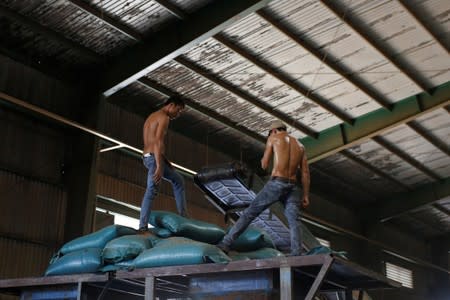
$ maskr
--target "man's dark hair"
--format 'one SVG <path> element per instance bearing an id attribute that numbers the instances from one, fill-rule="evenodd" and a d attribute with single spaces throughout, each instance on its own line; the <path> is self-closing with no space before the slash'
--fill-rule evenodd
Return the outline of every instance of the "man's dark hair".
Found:
<path id="1" fill-rule="evenodd" d="M 273 128 L 279 131 L 287 131 L 287 127 L 283 126 L 284 127 Z M 273 129 L 269 130 L 268 135 L 269 137 L 270 135 L 272 131 L 272 130 Z"/>
<path id="2" fill-rule="evenodd" d="M 168 105 L 172 103 L 177 106 L 185 107 L 185 102 L 182 97 L 178 96 L 171 96 L 165 101 L 163 106 L 164 106 Z"/>

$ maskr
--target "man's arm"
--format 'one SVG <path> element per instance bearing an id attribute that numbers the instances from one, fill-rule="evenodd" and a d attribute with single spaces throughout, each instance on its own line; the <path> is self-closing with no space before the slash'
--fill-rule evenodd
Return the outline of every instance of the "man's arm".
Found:
<path id="1" fill-rule="evenodd" d="M 158 118 L 158 125 L 156 130 L 155 139 L 155 152 L 156 168 L 155 172 L 153 176 L 155 183 L 159 183 L 161 179 L 163 172 L 162 163 L 163 159 L 164 147 L 164 139 L 165 133 L 167 129 L 169 121 L 169 119 L 165 117 L 160 117 L 162 118 Z"/>
<path id="2" fill-rule="evenodd" d="M 310 205 L 309 204 L 309 199 L 310 179 L 310 175 L 309 168 L 307 160 L 306 152 L 305 149 L 302 156 L 301 169 L 301 179 L 303 191 L 303 194 L 302 207 L 305 208 Z"/>
<path id="3" fill-rule="evenodd" d="M 261 165 L 262 169 L 266 170 L 267 169 L 271 158 L 273 153 L 273 142 L 271 138 L 269 137 L 266 143 L 265 151 L 262 159 L 261 160 Z"/>

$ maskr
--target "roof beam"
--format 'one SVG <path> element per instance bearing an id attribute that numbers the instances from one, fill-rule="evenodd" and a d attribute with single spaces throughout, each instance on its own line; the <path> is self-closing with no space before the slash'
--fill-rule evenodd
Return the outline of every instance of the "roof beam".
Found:
<path id="1" fill-rule="evenodd" d="M 446 154 L 450 156 L 450 146 L 431 134 L 422 126 L 416 121 L 412 121 L 407 123 L 408 126 L 425 139 L 441 151 Z"/>
<path id="2" fill-rule="evenodd" d="M 435 202 L 446 199 L 450 199 L 450 177 L 443 180 L 423 185 L 416 189 L 408 192 L 393 195 L 393 197 L 368 208 L 363 212 L 370 220 L 378 222 L 385 222 L 399 216 L 422 209 L 424 206 L 433 205 Z"/>
<path id="3" fill-rule="evenodd" d="M 251 131 L 245 127 L 234 122 L 211 109 L 201 105 L 194 101 L 184 96 L 183 96 L 186 106 L 204 115 L 213 119 L 218 122 L 239 132 L 263 144 L 267 143 L 266 142 L 265 138 L 255 132 Z M 140 78 L 137 82 L 143 86 L 159 93 L 167 97 L 177 95 L 177 93 L 171 90 L 152 80 L 145 78 Z"/>
<path id="4" fill-rule="evenodd" d="M 375 39 L 367 34 L 368 30 L 361 25 L 360 22 L 350 20 L 350 19 L 345 17 L 348 12 L 341 7 L 339 7 L 339 1 L 327 0 L 320 0 L 322 4 L 326 7 L 336 16 L 344 23 L 346 24 L 361 38 L 375 50 L 388 61 L 395 66 L 413 82 L 425 92 L 427 92 L 431 87 L 425 82 L 424 78 L 420 78 L 417 76 L 418 72 L 408 65 L 395 59 L 391 53 Z"/>
<path id="5" fill-rule="evenodd" d="M 279 80 L 291 88 L 310 100 L 348 124 L 353 124 L 353 118 L 340 110 L 330 102 L 318 95 L 311 92 L 308 88 L 304 86 L 299 83 L 295 82 L 286 75 L 282 74 L 267 63 L 260 60 L 255 57 L 222 34 L 218 34 L 214 36 L 216 40 L 223 44 L 225 46 L 237 53 L 246 59 L 250 62 L 263 70 Z"/>
<path id="6" fill-rule="evenodd" d="M 189 18 L 187 17 L 189 16 L 176 6 L 166 0 L 152 0 L 156 2 L 165 9 L 173 15 L 179 19 L 183 20 Z"/>
<path id="7" fill-rule="evenodd" d="M 46 38 L 57 43 L 70 50 L 74 50 L 79 53 L 86 57 L 96 62 L 101 61 L 101 56 L 94 51 L 83 46 L 73 41 L 66 38 L 61 34 L 56 32 L 13 11 L 7 8 L 0 5 L 0 16 L 4 16 L 24 26 L 30 28 L 34 32 L 41 35 Z"/>
<path id="8" fill-rule="evenodd" d="M 384 138 L 380 136 L 375 136 L 377 137 L 373 137 L 373 140 L 381 146 L 402 159 L 402 160 L 406 162 L 415 168 L 429 177 L 435 180 L 439 180 L 442 178 L 434 172 L 427 168 L 426 166 L 391 143 Z"/>
<path id="9" fill-rule="evenodd" d="M 263 7 L 272 0 L 219 0 L 211 3 L 191 14 L 187 21 L 180 21 L 163 29 L 143 43 L 137 45 L 127 50 L 121 55 L 111 62 L 111 66 L 104 74 L 102 82 L 102 91 L 104 96 L 110 96 L 119 90 L 123 88 L 154 70 L 198 44 L 211 37 L 247 15 Z"/>
<path id="10" fill-rule="evenodd" d="M 346 149 L 340 152 L 340 154 L 341 154 L 347 158 L 369 170 L 374 173 L 380 177 L 388 180 L 396 184 L 406 190 L 411 190 L 411 187 L 410 187 L 389 174 L 375 167 L 369 163 L 365 160 L 352 153 L 352 152 Z"/>
<path id="11" fill-rule="evenodd" d="M 450 81 L 435 88 L 432 95 L 424 93 L 409 97 L 395 103 L 391 112 L 382 108 L 360 117 L 356 119 L 354 125 L 341 124 L 320 132 L 318 140 L 307 137 L 300 140 L 305 146 L 310 163 L 316 161 L 353 146 L 361 143 L 390 129 L 413 120 L 438 108 L 445 107 L 450 104 Z"/>
<path id="12" fill-rule="evenodd" d="M 352 72 L 348 68 L 341 64 L 337 63 L 337 60 L 330 56 L 330 54 L 315 48 L 311 42 L 306 40 L 295 34 L 286 26 L 281 24 L 267 9 L 263 9 L 257 12 L 258 15 L 293 41 L 298 45 L 303 48 L 331 69 L 356 87 L 380 105 L 388 110 L 392 110 L 392 104 L 382 97 L 379 93 L 356 77 L 352 75 Z"/>
<path id="13" fill-rule="evenodd" d="M 121 33 L 131 39 L 135 41 L 139 41 L 143 39 L 141 35 L 137 32 L 122 24 L 116 20 L 107 15 L 85 2 L 81 0 L 69 0 L 69 3 L 74 6 L 86 13 L 96 18 L 115 30 Z"/>
<path id="14" fill-rule="evenodd" d="M 207 70 L 199 66 L 192 62 L 187 59 L 180 56 L 180 57 L 174 59 L 175 61 L 191 71 L 204 78 L 218 85 L 227 91 L 244 100 L 250 103 L 276 118 L 280 119 L 280 120 L 311 137 L 316 138 L 318 137 L 318 133 L 309 127 L 303 124 L 292 118 L 287 115 L 264 102 L 256 98 L 244 91 L 223 80 L 212 74 L 209 74 Z"/>
<path id="15" fill-rule="evenodd" d="M 399 3 L 412 18 L 417 22 L 419 26 L 431 36 L 443 50 L 448 54 L 449 50 L 445 45 L 439 38 L 436 33 L 432 30 L 425 20 L 424 20 L 415 12 L 408 6 L 406 1 L 404 0 L 398 0 Z"/>

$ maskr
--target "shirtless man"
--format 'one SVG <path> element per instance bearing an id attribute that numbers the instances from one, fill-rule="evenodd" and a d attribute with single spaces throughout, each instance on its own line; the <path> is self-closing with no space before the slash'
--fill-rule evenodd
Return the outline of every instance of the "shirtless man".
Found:
<path id="1" fill-rule="evenodd" d="M 274 164 L 270 179 L 231 229 L 223 239 L 217 246 L 225 252 L 230 251 L 230 246 L 257 216 L 275 202 L 280 201 L 285 207 L 284 213 L 289 223 L 291 242 L 291 251 L 290 255 L 295 256 L 301 255 L 302 245 L 301 220 L 300 217 L 300 191 L 297 177 L 300 172 L 301 176 L 301 181 L 303 189 L 303 197 L 301 205 L 305 209 L 309 204 L 309 194 L 310 178 L 308 165 L 304 147 L 293 137 L 286 132 L 286 126 L 280 121 L 276 121 L 271 124 L 268 140 L 267 139 L 264 155 L 261 161 L 261 165 L 263 169 L 267 169 L 273 154 L 274 157 Z"/>
<path id="2" fill-rule="evenodd" d="M 164 139 L 170 120 L 177 118 L 181 113 L 185 106 L 184 102 L 181 98 L 175 97 L 171 97 L 165 102 L 163 107 L 149 116 L 145 122 L 143 128 L 143 139 L 144 143 L 143 156 L 143 163 L 148 170 L 146 191 L 143 198 L 141 206 L 139 231 L 143 233 L 148 231 L 148 221 L 150 214 L 152 202 L 158 192 L 159 184 L 162 178 L 168 181 L 172 184 L 178 212 L 181 216 L 186 216 L 186 205 L 184 183 L 182 176 L 175 171 L 164 155 L 165 151 Z"/>

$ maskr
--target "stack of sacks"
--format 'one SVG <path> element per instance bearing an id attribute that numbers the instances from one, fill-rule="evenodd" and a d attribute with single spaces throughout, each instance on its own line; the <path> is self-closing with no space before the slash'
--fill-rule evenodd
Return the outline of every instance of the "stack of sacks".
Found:
<path id="1" fill-rule="evenodd" d="M 53 275 L 61 275 L 81 273 L 90 273 L 99 271 L 99 268 L 103 265 L 102 256 L 103 249 L 109 241 L 121 236 L 130 235 L 137 233 L 134 229 L 119 225 L 111 225 L 93 233 L 75 239 L 65 244 L 51 259 L 50 264 L 45 273 L 46 276 Z"/>
<path id="2" fill-rule="evenodd" d="M 158 230 L 168 229 L 172 236 L 179 236 L 214 245 L 221 241 L 226 232 L 223 229 L 216 225 L 196 220 L 188 219 L 170 212 L 160 211 L 152 211 L 149 222 Z M 230 247 L 234 252 L 230 256 L 232 260 L 253 259 L 262 259 L 266 258 L 284 256 L 282 253 L 274 249 L 274 244 L 269 235 L 259 228 L 249 226 L 247 230 L 242 233 L 239 238 L 234 241 Z M 160 236 L 157 231 L 156 234 Z"/>
<path id="3" fill-rule="evenodd" d="M 230 246 L 234 253 L 229 257 L 215 246 L 225 236 L 225 231 L 219 226 L 205 222 L 185 218 L 171 212 L 153 211 L 150 217 L 150 222 L 154 227 L 151 234 L 137 235 L 134 229 L 119 225 L 111 225 L 96 232 L 76 239 L 64 245 L 52 259 L 45 275 L 58 275 L 112 271 L 122 269 L 130 270 L 138 268 L 208 263 L 226 263 L 232 260 L 238 260 L 259 259 L 282 256 L 284 255 L 273 248 L 273 243 L 268 235 L 255 227 L 250 227 Z"/>

